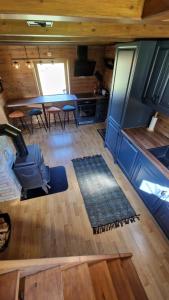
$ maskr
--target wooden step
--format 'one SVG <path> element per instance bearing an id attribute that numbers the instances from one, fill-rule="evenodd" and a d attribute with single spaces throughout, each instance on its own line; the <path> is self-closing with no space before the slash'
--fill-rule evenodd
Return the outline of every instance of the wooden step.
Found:
<path id="1" fill-rule="evenodd" d="M 135 295 L 135 299 L 140 300 L 148 300 L 148 298 L 143 287 L 139 277 L 135 268 L 131 260 L 132 259 L 125 258 L 127 259 L 122 259 L 122 263 L 121 261 L 122 266 L 125 271 L 126 275 L 127 276 L 134 295 Z"/>
<path id="2" fill-rule="evenodd" d="M 117 294 L 111 278 L 110 274 L 106 261 L 101 261 L 103 262 L 96 263 L 89 265 L 89 269 L 93 285 L 95 291 L 96 299 L 99 300 L 118 300 Z"/>
<path id="3" fill-rule="evenodd" d="M 15 271 L 13 272 L 12 272 L 0 275 L 0 299 L 3 300 L 16 300 L 18 299 L 19 287 L 19 283 L 20 275 L 19 271 Z"/>
<path id="4" fill-rule="evenodd" d="M 88 266 L 86 263 L 81 264 L 75 267 L 62 271 L 63 288 L 64 294 L 64 300 L 96 300 L 92 283 Z"/>
<path id="5" fill-rule="evenodd" d="M 34 275 L 32 275 L 25 277 L 24 292 L 24 300 L 63 300 L 63 288 L 62 284 L 61 271 L 56 268 L 51 268 L 53 269 L 46 270 L 38 273 Z"/>
<path id="6" fill-rule="evenodd" d="M 134 295 L 127 277 L 125 271 L 122 266 L 121 263 L 121 259 L 117 259 L 110 261 L 107 263 L 113 283 L 114 286 L 118 297 L 118 299 L 132 300 L 136 300 L 135 295 Z"/>

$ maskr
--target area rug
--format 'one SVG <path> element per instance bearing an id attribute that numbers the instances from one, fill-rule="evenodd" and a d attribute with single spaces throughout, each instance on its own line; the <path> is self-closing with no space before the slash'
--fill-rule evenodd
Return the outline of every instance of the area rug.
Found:
<path id="1" fill-rule="evenodd" d="M 60 166 L 56 167 L 50 168 L 50 180 L 49 184 L 51 188 L 49 189 L 49 193 L 47 194 L 44 192 L 42 188 L 39 188 L 28 190 L 27 195 L 27 199 L 21 199 L 23 202 L 23 200 L 27 200 L 33 198 L 44 196 L 56 193 L 59 193 L 64 191 L 67 190 L 68 186 L 68 184 L 66 172 L 65 168 L 63 166 Z"/>
<path id="2" fill-rule="evenodd" d="M 99 133 L 103 140 L 105 140 L 106 132 L 106 128 L 100 128 L 102 129 L 97 129 L 98 133 Z"/>
<path id="3" fill-rule="evenodd" d="M 74 159 L 72 161 L 80 188 L 88 215 L 94 234 L 98 234 L 111 229 L 116 228 L 125 224 L 133 223 L 137 218 L 139 221 L 139 216 L 134 210 L 122 191 L 111 172 L 106 163 L 101 155 L 92 156 Z"/>

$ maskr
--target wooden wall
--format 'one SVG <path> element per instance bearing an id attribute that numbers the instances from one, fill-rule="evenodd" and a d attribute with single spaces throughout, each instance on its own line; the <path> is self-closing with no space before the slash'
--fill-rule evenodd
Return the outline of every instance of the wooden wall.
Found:
<path id="1" fill-rule="evenodd" d="M 8 122 L 5 112 L 4 108 L 5 98 L 4 97 L 4 93 L 1 93 L 0 96 L 0 124 L 2 124 Z"/>
<path id="2" fill-rule="evenodd" d="M 104 80 L 105 86 L 110 92 L 111 88 L 112 76 L 113 70 L 106 68 L 105 67 L 104 76 Z M 113 46 L 106 46 L 105 49 L 105 58 L 109 58 L 114 59 L 115 55 L 115 47 Z"/>
<path id="3" fill-rule="evenodd" d="M 34 69 L 28 69 L 26 65 L 25 66 L 26 53 L 29 59 L 39 59 L 39 53 L 41 59 L 64 59 L 68 59 L 69 64 L 70 89 L 71 93 L 86 92 L 92 92 L 94 88 L 95 82 L 96 80 L 94 76 L 88 77 L 73 77 L 74 67 L 74 62 L 76 58 L 76 46 L 49 46 L 51 47 L 40 45 L 42 46 L 26 46 L 26 51 L 24 46 L 10 46 L 2 45 L 0 48 L 0 76 L 2 77 L 5 94 L 7 100 L 20 98 L 31 97 L 35 97 L 39 95 L 39 90 L 35 78 L 34 73 Z M 105 71 L 105 68 L 103 59 L 105 55 L 104 50 L 105 50 L 104 46 L 89 46 L 88 57 L 92 60 L 96 60 L 96 70 L 99 70 L 103 75 Z M 21 65 L 19 69 L 17 70 L 12 66 L 11 62 L 18 59 Z M 106 74 L 105 76 L 106 80 L 110 81 L 110 71 L 106 69 Z M 52 56 L 49 58 L 47 55 L 48 51 L 52 53 Z M 108 82 L 107 86 L 111 85 Z M 111 50 L 110 48 L 109 55 L 110 55 Z"/>

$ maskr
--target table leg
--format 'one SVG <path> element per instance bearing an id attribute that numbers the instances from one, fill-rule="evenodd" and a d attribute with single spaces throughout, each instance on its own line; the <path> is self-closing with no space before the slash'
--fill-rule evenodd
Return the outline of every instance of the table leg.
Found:
<path id="1" fill-rule="evenodd" d="M 47 116 L 45 109 L 45 105 L 43 104 L 42 103 L 42 107 L 45 119 L 46 127 L 49 128 Z"/>

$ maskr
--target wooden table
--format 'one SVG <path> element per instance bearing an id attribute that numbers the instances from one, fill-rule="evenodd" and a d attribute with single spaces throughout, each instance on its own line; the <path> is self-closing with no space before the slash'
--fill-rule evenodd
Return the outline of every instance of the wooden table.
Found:
<path id="1" fill-rule="evenodd" d="M 15 107 L 28 106 L 34 104 L 38 104 L 42 105 L 43 112 L 44 114 L 46 125 L 48 128 L 48 121 L 45 109 L 45 104 L 50 103 L 51 103 L 70 102 L 76 102 L 77 98 L 75 95 L 69 94 L 58 94 L 56 95 L 42 96 L 31 98 L 27 98 L 19 100 L 13 100 L 7 103 L 6 106 L 6 107 L 11 108 Z"/>

